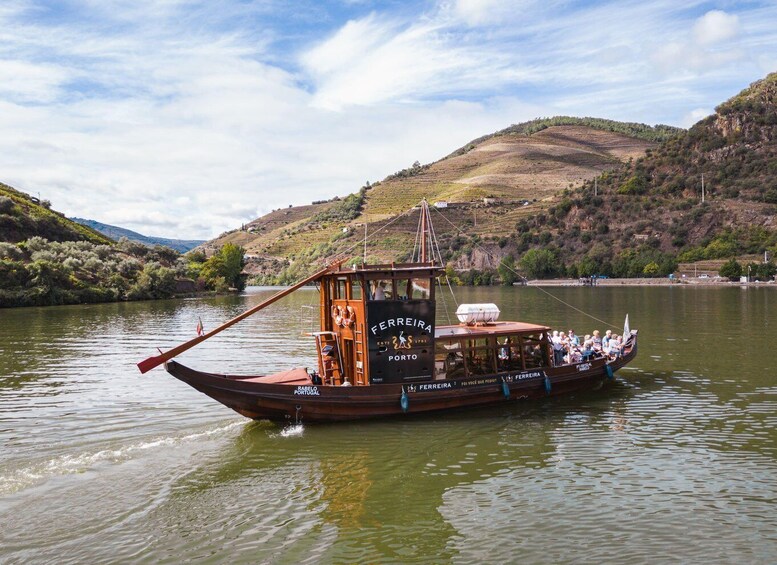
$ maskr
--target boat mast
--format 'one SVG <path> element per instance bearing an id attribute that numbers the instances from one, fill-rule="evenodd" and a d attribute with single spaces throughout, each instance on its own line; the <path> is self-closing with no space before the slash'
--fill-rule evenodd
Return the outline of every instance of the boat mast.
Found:
<path id="1" fill-rule="evenodd" d="M 424 198 L 421 205 L 421 233 L 420 256 L 420 262 L 425 263 L 427 260 L 427 225 L 428 205 L 426 199 Z"/>

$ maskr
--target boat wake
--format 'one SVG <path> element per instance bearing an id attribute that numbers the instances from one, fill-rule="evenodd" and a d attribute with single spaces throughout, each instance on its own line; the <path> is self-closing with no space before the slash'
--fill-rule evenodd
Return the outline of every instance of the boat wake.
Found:
<path id="1" fill-rule="evenodd" d="M 235 428 L 244 426 L 245 422 L 241 420 L 199 432 L 184 435 L 156 438 L 116 448 L 78 454 L 71 454 L 63 455 L 47 461 L 43 461 L 21 468 L 4 470 L 0 478 L 0 495 L 12 494 L 44 482 L 52 477 L 84 473 L 101 464 L 118 464 L 129 460 L 149 450 L 161 447 L 167 447 L 188 444 L 227 432 Z"/>
<path id="2" fill-rule="evenodd" d="M 290 425 L 280 431 L 279 435 L 284 438 L 302 436 L 304 432 L 304 428 L 303 424 L 299 423 L 297 424 Z"/>

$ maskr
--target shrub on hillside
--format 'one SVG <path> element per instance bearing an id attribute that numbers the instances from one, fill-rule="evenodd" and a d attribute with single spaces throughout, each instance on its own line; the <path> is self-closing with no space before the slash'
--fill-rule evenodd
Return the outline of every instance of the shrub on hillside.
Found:
<path id="1" fill-rule="evenodd" d="M 14 202 L 11 198 L 4 196 L 0 196 L 0 213 L 5 214 L 9 213 L 13 210 L 14 206 Z"/>
<path id="2" fill-rule="evenodd" d="M 129 290 L 127 295 L 130 300 L 150 299 L 171 298 L 175 293 L 175 271 L 169 268 L 161 266 L 159 263 L 153 262 L 145 265 L 136 282 Z"/>
<path id="3" fill-rule="evenodd" d="M 557 276 L 560 272 L 558 257 L 554 251 L 547 249 L 531 249 L 522 256 L 519 263 L 522 269 L 527 275 L 530 278 L 542 279 Z"/>

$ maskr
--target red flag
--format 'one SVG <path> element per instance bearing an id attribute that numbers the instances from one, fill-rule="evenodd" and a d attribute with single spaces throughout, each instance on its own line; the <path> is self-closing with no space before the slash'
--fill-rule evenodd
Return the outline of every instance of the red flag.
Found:
<path id="1" fill-rule="evenodd" d="M 197 328 L 196 326 L 196 331 L 198 336 L 203 335 L 204 331 L 204 328 L 200 317 L 198 320 Z"/>

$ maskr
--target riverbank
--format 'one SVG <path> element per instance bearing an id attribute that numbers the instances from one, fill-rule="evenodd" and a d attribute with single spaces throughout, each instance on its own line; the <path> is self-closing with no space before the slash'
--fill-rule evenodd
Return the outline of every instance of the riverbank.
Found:
<path id="1" fill-rule="evenodd" d="M 748 283 L 730 281 L 725 278 L 703 278 L 691 277 L 670 279 L 666 278 L 618 278 L 596 279 L 596 286 L 677 286 L 681 285 L 698 286 L 764 286 L 777 288 L 777 284 L 773 281 L 765 282 L 756 281 Z M 548 279 L 546 280 L 532 280 L 526 283 L 530 286 L 591 286 L 582 283 L 577 279 Z"/>

